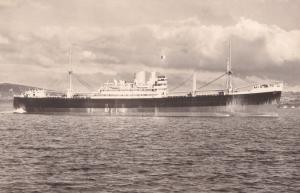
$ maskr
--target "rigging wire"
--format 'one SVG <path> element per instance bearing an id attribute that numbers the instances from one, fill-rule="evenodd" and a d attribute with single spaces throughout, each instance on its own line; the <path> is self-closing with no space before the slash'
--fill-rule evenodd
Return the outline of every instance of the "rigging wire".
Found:
<path id="1" fill-rule="evenodd" d="M 50 85 L 46 86 L 49 88 L 46 90 L 53 92 L 63 92 L 61 90 L 57 90 L 49 89 L 50 88 L 56 87 L 57 89 L 57 85 L 64 85 L 62 82 L 64 81 L 60 78 L 56 78 L 58 79 L 53 79 L 55 80 L 51 82 Z"/>
<path id="2" fill-rule="evenodd" d="M 199 90 L 205 87 L 218 80 L 227 74 L 228 73 L 225 73 L 216 78 L 206 83 L 196 90 Z"/>
<path id="3" fill-rule="evenodd" d="M 252 82 L 245 79 L 240 78 L 238 78 L 244 82 L 250 84 L 248 85 L 247 85 L 235 88 L 236 89 L 241 89 L 253 86 L 253 85 L 260 84 L 256 82 Z M 237 78 L 239 77 L 234 77 L 234 76 L 232 77 Z"/>
<path id="4" fill-rule="evenodd" d="M 252 82 L 245 79 L 240 79 L 243 81 L 249 84 L 259 84 L 256 82 Z M 237 77 L 236 76 L 236 78 L 237 78 Z"/>
<path id="5" fill-rule="evenodd" d="M 93 86 L 92 86 L 88 83 L 80 78 L 78 75 L 73 73 L 73 75 L 76 79 L 76 81 L 77 79 L 79 83 L 83 85 L 83 86 L 89 90 L 93 90 Z"/>
<path id="6" fill-rule="evenodd" d="M 192 77 L 190 77 L 186 79 L 176 86 L 171 89 L 170 88 L 170 92 L 171 92 L 181 87 L 187 83 L 187 81 L 190 81 Z"/>
<path id="7" fill-rule="evenodd" d="M 208 82 L 207 82 L 204 84 L 199 88 L 196 90 L 199 90 L 206 87 L 214 82 L 218 80 L 227 74 L 228 73 L 225 73 L 212 80 Z M 191 80 L 192 77 L 190 77 L 186 79 L 185 80 L 176 86 L 174 88 L 170 89 L 170 93 L 171 92 L 181 87 L 187 83 L 187 82 Z"/>

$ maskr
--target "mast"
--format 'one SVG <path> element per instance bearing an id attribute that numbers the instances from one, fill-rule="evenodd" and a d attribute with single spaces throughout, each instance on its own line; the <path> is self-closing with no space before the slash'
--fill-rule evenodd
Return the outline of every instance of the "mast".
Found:
<path id="1" fill-rule="evenodd" d="M 195 71 L 193 74 L 193 82 L 192 95 L 195 96 L 196 95 L 197 83 L 197 79 Z"/>
<path id="2" fill-rule="evenodd" d="M 69 69 L 68 73 L 69 81 L 69 87 L 67 91 L 67 97 L 70 98 L 73 96 L 72 85 L 72 72 L 73 74 L 72 69 L 72 43 L 69 49 Z"/>
<path id="3" fill-rule="evenodd" d="M 231 42 L 229 39 L 229 55 L 227 61 L 227 72 L 226 70 L 227 76 L 227 82 L 226 86 L 227 86 L 228 93 L 231 93 L 233 91 L 232 80 L 232 72 L 231 57 Z"/>

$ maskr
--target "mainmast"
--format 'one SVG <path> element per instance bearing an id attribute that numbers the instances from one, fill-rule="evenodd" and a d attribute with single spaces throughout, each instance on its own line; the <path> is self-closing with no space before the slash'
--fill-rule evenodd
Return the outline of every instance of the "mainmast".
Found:
<path id="1" fill-rule="evenodd" d="M 227 86 L 228 93 L 231 93 L 233 91 L 232 80 L 232 72 L 231 57 L 231 42 L 229 39 L 229 55 L 227 61 L 227 72 L 226 70 L 227 76 L 227 82 L 226 86 Z"/>
<path id="2" fill-rule="evenodd" d="M 70 98 L 73 96 L 72 83 L 72 44 L 69 49 L 69 69 L 68 73 L 69 79 L 69 87 L 67 91 L 67 97 Z"/>
<path id="3" fill-rule="evenodd" d="M 197 83 L 197 79 L 196 74 L 197 73 L 193 72 L 193 82 L 192 95 L 195 96 L 196 96 Z"/>

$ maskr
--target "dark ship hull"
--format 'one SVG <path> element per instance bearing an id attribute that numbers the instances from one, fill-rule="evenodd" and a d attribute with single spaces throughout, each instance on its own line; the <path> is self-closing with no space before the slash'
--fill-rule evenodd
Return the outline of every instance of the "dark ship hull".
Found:
<path id="1" fill-rule="evenodd" d="M 278 104 L 281 96 L 281 91 L 274 91 L 272 92 L 252 93 L 228 95 L 224 94 L 216 95 L 183 96 L 172 96 L 160 98 L 106 98 L 108 99 L 100 98 L 99 99 L 93 98 L 82 98 L 46 97 L 42 98 L 26 97 L 14 97 L 13 105 L 15 109 L 22 108 L 28 113 L 49 112 L 65 112 L 82 111 L 91 112 L 95 110 L 106 112 L 125 112 L 133 110 L 138 112 L 147 111 L 173 111 L 189 111 L 192 109 L 196 109 L 199 107 L 224 107 L 232 105 L 239 105 L 244 106 L 253 105 Z"/>

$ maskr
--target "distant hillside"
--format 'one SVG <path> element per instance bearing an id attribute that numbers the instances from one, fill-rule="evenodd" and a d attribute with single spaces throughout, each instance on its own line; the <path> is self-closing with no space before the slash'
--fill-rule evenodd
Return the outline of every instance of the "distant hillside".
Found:
<path id="1" fill-rule="evenodd" d="M 9 99 L 13 98 L 13 95 L 18 95 L 27 90 L 34 89 L 38 88 L 36 87 L 28 86 L 16 84 L 6 83 L 0 83 L 0 98 L 3 99 Z"/>
<path id="2" fill-rule="evenodd" d="M 290 107 L 292 106 L 296 107 L 300 107 L 300 92 L 283 92 L 281 100 L 281 104 L 282 106 L 286 106 Z"/>

